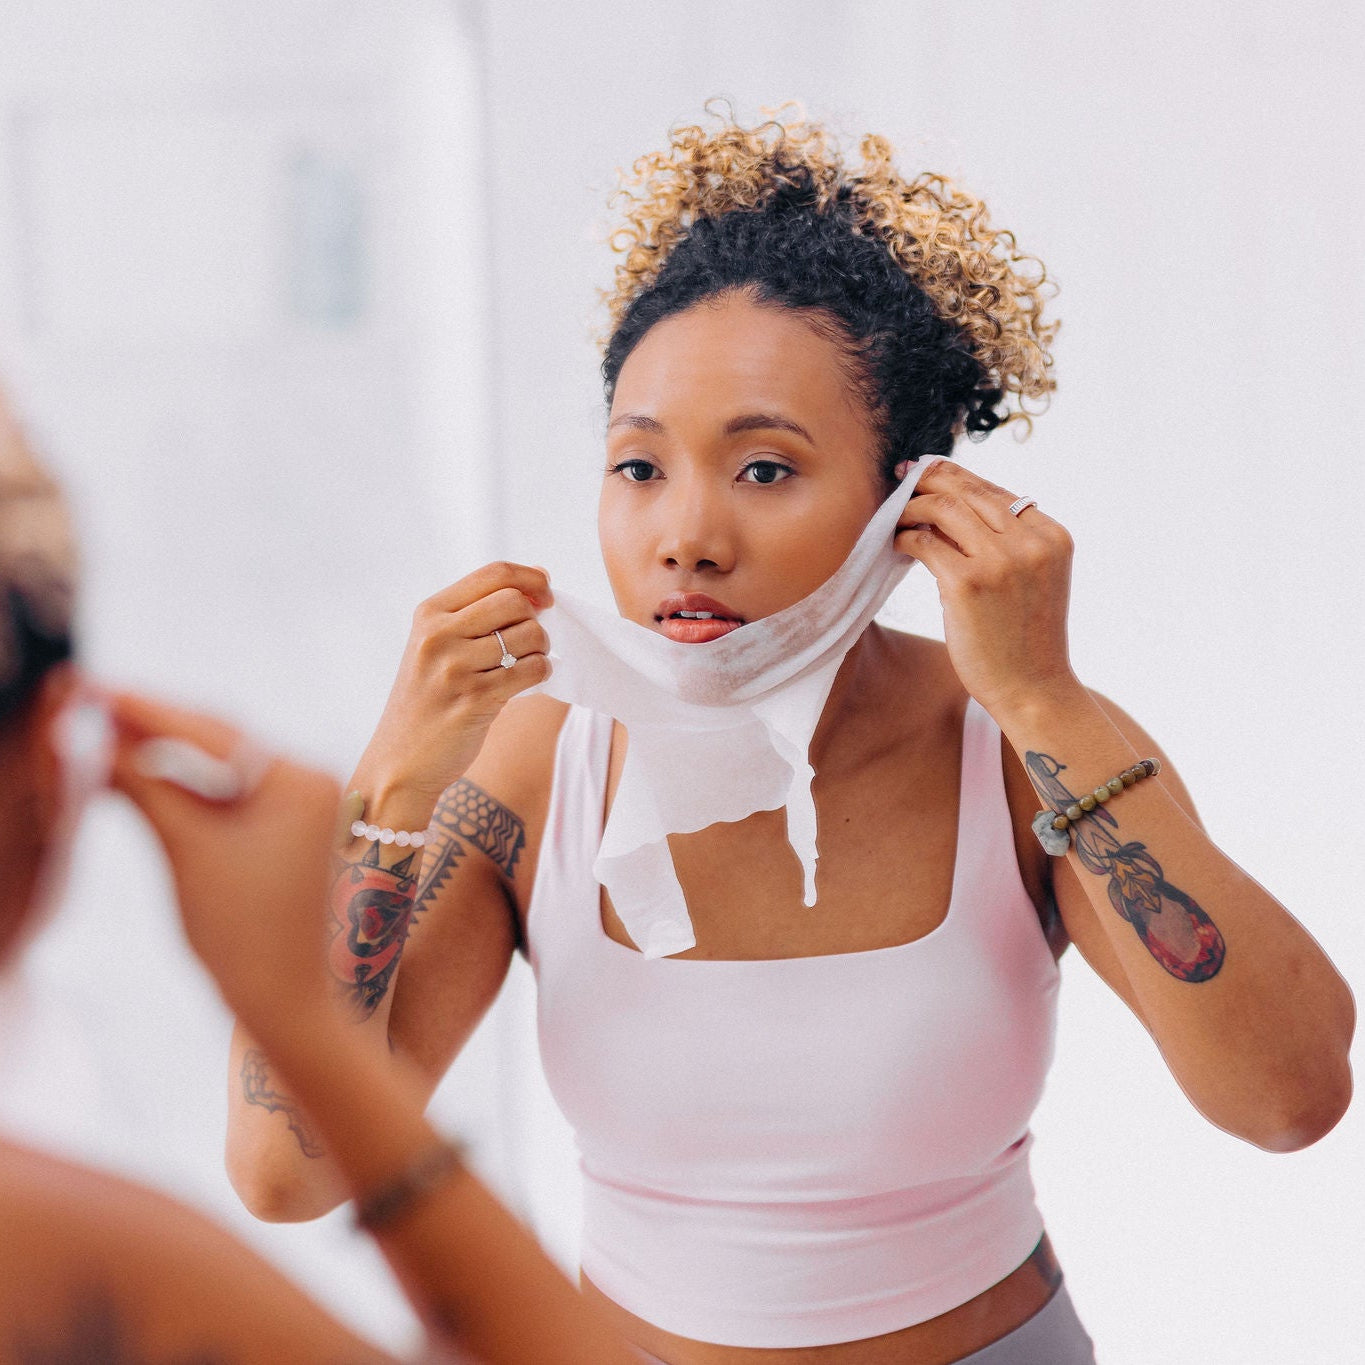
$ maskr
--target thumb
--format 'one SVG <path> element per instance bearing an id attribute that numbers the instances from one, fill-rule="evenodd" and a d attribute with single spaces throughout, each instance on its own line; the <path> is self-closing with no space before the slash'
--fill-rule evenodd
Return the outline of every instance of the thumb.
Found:
<path id="1" fill-rule="evenodd" d="M 110 785 L 131 799 L 164 837 L 175 829 L 201 823 L 208 813 L 204 806 L 230 804 L 254 786 L 264 766 L 263 757 L 231 727 L 216 719 L 132 694 L 120 693 L 108 698 L 115 739 Z"/>

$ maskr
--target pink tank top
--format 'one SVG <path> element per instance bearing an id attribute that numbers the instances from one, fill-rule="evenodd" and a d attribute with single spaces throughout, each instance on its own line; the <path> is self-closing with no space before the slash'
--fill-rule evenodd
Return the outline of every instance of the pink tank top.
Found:
<path id="1" fill-rule="evenodd" d="M 575 706 L 564 721 L 528 921 L 528 951 L 538 984 L 538 1028 L 545 1075 L 577 1138 L 584 1178 L 583 1273 L 619 1305 L 669 1332 L 722 1345 L 776 1348 L 833 1344 L 886 1333 L 932 1318 L 978 1295 L 1025 1261 L 1043 1233 L 1028 1168 L 1029 1126 L 1052 1057 L 1059 972 L 1018 871 L 1002 772 L 999 728 L 973 700 L 966 711 L 957 848 L 949 911 L 942 924 L 918 940 L 885 949 L 781 960 L 647 959 L 605 935 L 592 863 L 601 837 L 612 728 L 611 719 Z"/>

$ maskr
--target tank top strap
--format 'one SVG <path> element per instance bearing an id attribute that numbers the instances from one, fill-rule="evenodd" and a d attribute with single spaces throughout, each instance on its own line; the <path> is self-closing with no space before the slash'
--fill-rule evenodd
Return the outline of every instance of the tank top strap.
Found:
<path id="1" fill-rule="evenodd" d="M 955 900 L 963 907 L 997 906 L 1002 896 L 1024 896 L 1018 868 L 1012 820 L 1004 781 L 1001 731 L 991 716 L 974 698 L 969 698 L 964 719 L 957 853 L 955 872 Z"/>
<path id="2" fill-rule="evenodd" d="M 600 932 L 600 923 L 578 924 L 587 906 L 596 914 L 599 901 L 592 869 L 601 840 L 614 723 L 612 718 L 579 705 L 570 706 L 561 727 L 556 746 L 554 769 L 527 920 L 528 953 L 533 967 L 537 967 L 541 950 L 582 936 L 585 929 Z"/>

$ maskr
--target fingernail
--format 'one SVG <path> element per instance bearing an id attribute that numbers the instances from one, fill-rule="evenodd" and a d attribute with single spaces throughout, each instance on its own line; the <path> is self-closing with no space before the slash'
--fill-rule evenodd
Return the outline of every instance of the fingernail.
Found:
<path id="1" fill-rule="evenodd" d="M 895 466 L 895 477 L 899 480 L 903 480 L 909 467 L 911 462 L 907 459 L 900 462 Z"/>

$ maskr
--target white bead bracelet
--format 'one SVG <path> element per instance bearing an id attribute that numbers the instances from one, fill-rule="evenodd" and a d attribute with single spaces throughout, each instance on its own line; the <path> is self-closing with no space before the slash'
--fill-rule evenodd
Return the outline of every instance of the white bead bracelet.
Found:
<path id="1" fill-rule="evenodd" d="M 359 838 L 363 837 L 384 844 L 392 844 L 402 847 L 423 847 L 427 840 L 427 831 L 418 831 L 396 830 L 359 820 L 352 821 L 350 828 L 352 836 Z"/>
<path id="2" fill-rule="evenodd" d="M 423 847 L 430 836 L 431 830 L 416 831 L 398 830 L 364 820 L 365 804 L 363 795 L 356 790 L 347 795 L 342 804 L 337 837 L 339 845 L 344 845 L 345 838 L 341 831 L 347 829 L 353 838 L 365 838 L 382 844 L 418 848 Z"/>

